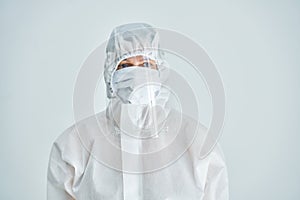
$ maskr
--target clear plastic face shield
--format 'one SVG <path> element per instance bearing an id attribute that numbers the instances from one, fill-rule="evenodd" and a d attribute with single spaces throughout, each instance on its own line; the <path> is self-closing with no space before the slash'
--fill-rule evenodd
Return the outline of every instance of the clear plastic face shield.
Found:
<path id="1" fill-rule="evenodd" d="M 160 78 L 160 74 L 156 60 L 146 56 L 139 55 L 126 58 L 120 61 L 117 65 L 112 77 L 112 88 L 116 96 L 112 101 L 111 106 L 111 110 L 112 116 L 117 125 L 121 133 L 126 134 L 132 137 L 139 139 L 151 137 L 158 137 L 159 133 L 163 127 L 169 111 L 168 107 L 166 106 L 169 96 L 169 91 L 162 88 L 162 81 Z"/>

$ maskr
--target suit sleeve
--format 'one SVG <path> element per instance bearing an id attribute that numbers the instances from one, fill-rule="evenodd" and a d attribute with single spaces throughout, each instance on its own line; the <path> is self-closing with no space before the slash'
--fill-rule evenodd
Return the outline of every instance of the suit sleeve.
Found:
<path id="1" fill-rule="evenodd" d="M 57 143 L 54 143 L 51 152 L 48 166 L 47 183 L 47 200 L 75 200 L 75 197 L 72 191 L 73 180 L 74 174 L 74 167 L 69 164 L 65 159 L 64 161 L 62 150 Z"/>
<path id="2" fill-rule="evenodd" d="M 205 184 L 204 189 L 204 196 L 203 200 L 229 200 L 228 176 L 227 172 L 227 168 L 225 163 L 224 156 L 220 147 L 218 143 L 214 149 L 206 159 L 208 159 L 207 166 L 207 171 Z"/>

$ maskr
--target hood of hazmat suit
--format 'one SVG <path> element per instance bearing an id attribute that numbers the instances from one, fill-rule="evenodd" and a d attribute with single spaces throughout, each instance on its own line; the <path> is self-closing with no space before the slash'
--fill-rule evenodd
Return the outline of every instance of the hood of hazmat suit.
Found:
<path id="1" fill-rule="evenodd" d="M 106 47 L 106 59 L 104 65 L 104 75 L 109 103 L 105 111 L 84 119 L 66 129 L 55 141 L 52 148 L 49 161 L 48 172 L 47 200 L 64 200 L 68 199 L 85 200 L 113 200 L 180 200 L 184 199 L 195 200 L 228 200 L 228 187 L 227 172 L 223 154 L 217 141 L 214 142 L 212 150 L 205 158 L 200 158 L 200 152 L 208 129 L 198 121 L 172 108 L 177 105 L 170 102 L 173 96 L 170 88 L 166 87 L 168 78 L 172 73 L 163 52 L 160 48 L 158 31 L 153 27 L 144 23 L 132 23 L 116 27 L 111 34 Z"/>

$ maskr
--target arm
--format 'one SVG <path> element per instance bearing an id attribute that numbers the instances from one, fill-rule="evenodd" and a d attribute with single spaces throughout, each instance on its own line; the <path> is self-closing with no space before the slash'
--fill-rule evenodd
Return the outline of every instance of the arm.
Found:
<path id="1" fill-rule="evenodd" d="M 228 178 L 227 169 L 222 151 L 219 145 L 217 144 L 214 149 L 204 160 L 208 159 L 207 160 L 208 162 L 207 169 L 206 182 L 204 188 L 204 196 L 203 200 L 228 200 L 229 198 L 228 185 Z"/>
<path id="2" fill-rule="evenodd" d="M 74 168 L 63 159 L 62 151 L 55 142 L 54 144 L 51 151 L 48 168 L 47 183 L 47 200 L 75 200 L 75 197 L 72 191 L 72 187 L 74 174 Z"/>

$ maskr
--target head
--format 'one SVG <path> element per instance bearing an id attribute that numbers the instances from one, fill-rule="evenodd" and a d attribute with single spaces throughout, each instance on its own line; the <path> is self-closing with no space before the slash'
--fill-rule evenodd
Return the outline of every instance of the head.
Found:
<path id="1" fill-rule="evenodd" d="M 108 41 L 106 49 L 106 58 L 104 66 L 104 75 L 107 88 L 107 98 L 114 98 L 116 94 L 112 87 L 112 77 L 115 72 L 122 69 L 133 66 L 146 67 L 154 70 L 158 70 L 159 72 L 164 71 L 166 64 L 163 53 L 159 47 L 159 40 L 158 33 L 155 28 L 147 24 L 143 23 L 130 23 L 132 24 L 127 24 L 116 27 L 112 32 Z"/>

